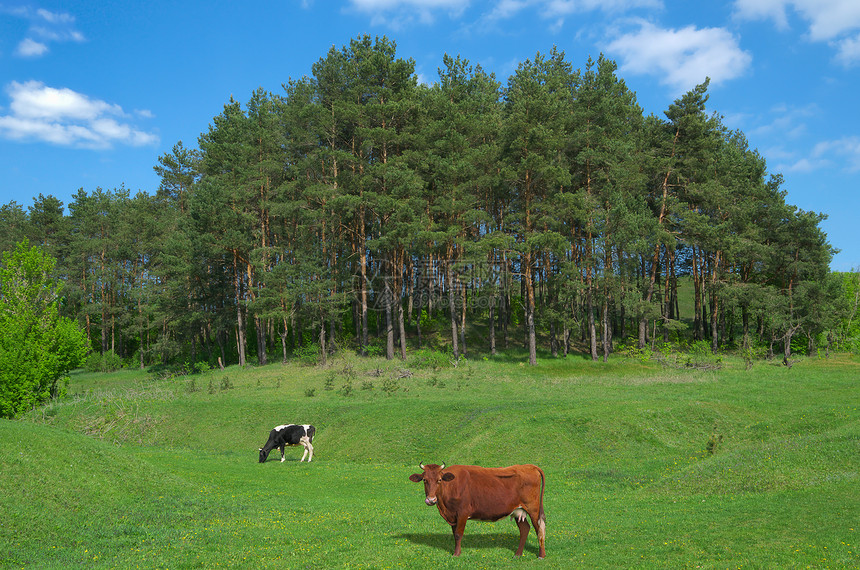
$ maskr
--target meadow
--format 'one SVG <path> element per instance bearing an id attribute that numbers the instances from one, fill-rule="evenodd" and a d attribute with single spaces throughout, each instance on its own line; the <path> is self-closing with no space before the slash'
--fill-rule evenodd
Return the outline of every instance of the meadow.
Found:
<path id="1" fill-rule="evenodd" d="M 14 421 L 0 420 L 0 567 L 77 568 L 525 568 L 848 568 L 860 566 L 860 358 L 846 355 L 799 360 L 791 369 L 766 362 L 747 370 L 742 361 L 726 358 L 720 370 L 682 370 L 639 359 L 618 357 L 601 364 L 577 357 L 541 359 L 537 367 L 522 366 L 520 355 L 470 359 L 455 366 L 420 351 L 405 361 L 340 356 L 323 366 L 281 365 L 167 376 L 129 370 L 106 374 L 73 373 L 69 395 Z M 512 520 L 467 523 L 461 558 L 452 558 L 453 537 L 435 507 L 424 506 L 423 486 L 407 481 L 419 462 L 497 466 L 534 462 L 546 471 L 547 558 L 538 562 L 533 531 L 522 559 L 515 559 L 518 531 Z M 290 448 L 282 464 L 276 450 L 263 465 L 256 458 L 272 426 L 283 423 L 312 423 L 317 427 L 314 462 L 300 464 L 301 448 Z"/>

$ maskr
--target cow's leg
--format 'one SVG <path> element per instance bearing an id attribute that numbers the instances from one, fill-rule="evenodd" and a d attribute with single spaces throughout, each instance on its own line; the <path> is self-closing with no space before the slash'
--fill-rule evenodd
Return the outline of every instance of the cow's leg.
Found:
<path id="1" fill-rule="evenodd" d="M 460 556 L 461 552 L 461 542 L 466 524 L 468 518 L 464 516 L 458 519 L 456 524 L 452 525 L 452 530 L 454 535 L 455 543 L 455 549 L 453 555 L 456 556 Z"/>
<path id="2" fill-rule="evenodd" d="M 300 441 L 304 448 L 304 452 L 302 458 L 300 462 L 304 461 L 305 457 L 309 455 L 308 462 L 311 462 L 313 455 L 313 447 L 308 437 L 304 435 Z"/>
<path id="3" fill-rule="evenodd" d="M 519 546 L 515 554 L 517 556 L 521 556 L 523 553 L 525 544 L 526 544 L 528 535 L 530 531 L 530 526 L 528 521 L 523 518 L 516 517 L 515 520 L 520 532 L 520 539 Z"/>
<path id="4" fill-rule="evenodd" d="M 280 451 L 282 456 L 281 458 L 281 462 L 284 462 L 285 460 L 285 445 L 281 445 L 279 448 Z"/>
<path id="5" fill-rule="evenodd" d="M 531 520 L 538 538 L 539 547 L 538 558 L 542 559 L 546 557 L 545 546 L 545 531 L 546 529 L 545 516 L 542 511 L 537 519 L 530 514 Z"/>

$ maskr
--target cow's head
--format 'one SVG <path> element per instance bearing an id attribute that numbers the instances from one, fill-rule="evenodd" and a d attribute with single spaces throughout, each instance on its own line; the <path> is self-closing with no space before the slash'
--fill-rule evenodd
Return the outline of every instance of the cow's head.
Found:
<path id="1" fill-rule="evenodd" d="M 262 463 L 266 461 L 268 456 L 269 452 L 264 450 L 263 448 L 259 448 L 259 462 Z"/>
<path id="2" fill-rule="evenodd" d="M 415 482 L 424 482 L 426 498 L 425 503 L 429 506 L 437 504 L 437 496 L 440 483 L 450 481 L 455 478 L 454 474 L 449 472 L 444 472 L 445 464 L 440 465 L 430 464 L 428 465 L 418 464 L 424 473 L 410 475 L 409 480 Z"/>

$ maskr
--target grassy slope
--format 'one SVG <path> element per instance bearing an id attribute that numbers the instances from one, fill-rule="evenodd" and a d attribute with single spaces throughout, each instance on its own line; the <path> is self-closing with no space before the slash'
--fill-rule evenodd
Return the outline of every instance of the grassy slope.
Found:
<path id="1" fill-rule="evenodd" d="M 849 567 L 860 563 L 857 549 L 860 508 L 856 492 L 860 462 L 860 367 L 856 360 L 804 361 L 789 370 L 769 365 L 710 373 L 666 371 L 632 361 L 545 360 L 537 369 L 499 361 L 481 361 L 439 371 L 411 369 L 412 376 L 402 377 L 404 364 L 350 359 L 323 369 L 274 366 L 212 373 L 190 379 L 153 380 L 129 371 L 111 376 L 76 376 L 72 383 L 76 396 L 47 408 L 26 421 L 0 422 L 0 513 L 0 563 L 8 566 L 201 567 L 254 565 L 264 567 L 418 567 L 440 563 L 458 567 L 500 567 L 512 562 L 517 530 L 512 522 L 468 523 L 462 560 L 450 560 L 451 532 L 435 510 L 423 506 L 421 487 L 406 481 L 418 462 L 476 463 L 491 466 L 528 462 L 540 464 L 547 472 L 548 557 L 540 567 Z M 301 450 L 288 450 L 288 462 L 255 463 L 270 426 L 291 421 L 317 424 L 315 463 L 298 465 Z M 705 450 L 713 434 L 723 438 L 712 455 Z M 340 392 L 350 369 L 353 392 L 347 397 Z M 534 564 L 534 535 L 523 563 Z M 336 390 L 323 389 L 331 377 Z"/>

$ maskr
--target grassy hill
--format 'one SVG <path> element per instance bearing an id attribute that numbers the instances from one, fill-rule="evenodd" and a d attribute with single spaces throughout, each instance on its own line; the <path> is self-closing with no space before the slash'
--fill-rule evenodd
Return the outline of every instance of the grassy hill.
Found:
<path id="1" fill-rule="evenodd" d="M 577 358 L 542 360 L 538 367 L 521 366 L 502 357 L 434 367 L 417 358 L 404 362 L 340 357 L 324 367 L 270 365 L 163 379 L 134 370 L 104 375 L 75 374 L 69 396 L 16 421 L 0 421 L 0 566 L 53 568 L 334 567 L 364 568 L 415 567 L 493 568 L 539 564 L 541 568 L 844 567 L 858 566 L 860 437 L 860 361 L 849 357 L 801 361 L 791 369 L 761 364 L 747 372 L 739 361 L 713 372 L 667 370 L 656 364 L 618 358 L 604 364 Z M 513 559 L 518 533 L 512 521 L 467 524 L 461 560 L 451 559 L 454 539 L 436 509 L 423 506 L 423 489 L 407 479 L 421 461 L 489 465 L 536 463 L 546 471 L 547 560 L 536 562 L 536 540 L 532 533 L 523 560 Z M 272 426 L 288 422 L 316 424 L 315 462 L 299 464 L 301 449 L 288 449 L 286 462 L 257 463 L 257 452 Z"/>

